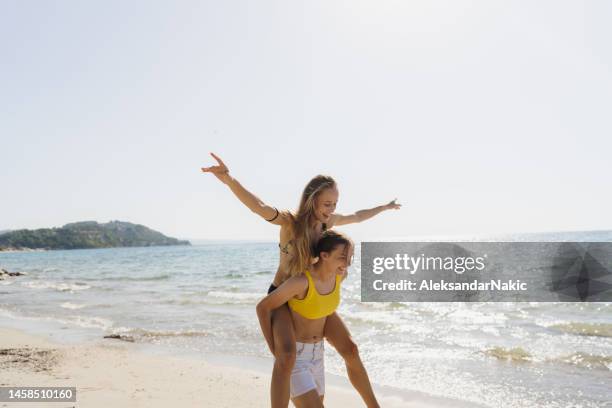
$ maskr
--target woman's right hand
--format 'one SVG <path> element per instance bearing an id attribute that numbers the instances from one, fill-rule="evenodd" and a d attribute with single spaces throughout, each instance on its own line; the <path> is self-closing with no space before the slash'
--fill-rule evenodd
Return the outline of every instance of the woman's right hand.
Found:
<path id="1" fill-rule="evenodd" d="M 221 159 L 213 153 L 211 152 L 211 156 L 217 161 L 218 165 L 207 167 L 202 167 L 202 172 L 207 173 L 205 172 L 211 173 L 217 177 L 221 182 L 225 183 L 230 179 L 229 173 L 229 169 Z"/>

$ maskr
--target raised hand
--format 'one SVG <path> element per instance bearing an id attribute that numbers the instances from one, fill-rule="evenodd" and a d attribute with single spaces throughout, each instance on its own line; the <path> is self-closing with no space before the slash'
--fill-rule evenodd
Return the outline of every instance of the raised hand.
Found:
<path id="1" fill-rule="evenodd" d="M 229 169 L 221 159 L 213 153 L 211 152 L 211 156 L 217 161 L 218 165 L 207 167 L 201 167 L 202 172 L 207 173 L 211 173 L 217 177 L 220 181 L 225 182 L 229 179 Z"/>
<path id="2" fill-rule="evenodd" d="M 392 201 L 385 205 L 386 209 L 400 209 L 402 204 L 396 203 L 397 198 L 393 200 Z"/>

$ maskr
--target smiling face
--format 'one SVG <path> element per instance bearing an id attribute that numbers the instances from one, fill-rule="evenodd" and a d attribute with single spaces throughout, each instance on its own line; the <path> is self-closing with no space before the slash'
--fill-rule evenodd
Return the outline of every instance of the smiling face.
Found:
<path id="1" fill-rule="evenodd" d="M 335 211 L 339 195 L 339 193 L 336 187 L 328 188 L 320 192 L 316 198 L 314 204 L 314 214 L 317 220 L 323 223 L 329 223 L 331 215 Z"/>
<path id="2" fill-rule="evenodd" d="M 352 260 L 353 250 L 352 245 L 340 244 L 335 247 L 331 252 L 321 252 L 320 256 L 324 267 L 332 271 L 336 274 L 341 274 L 345 273 Z"/>

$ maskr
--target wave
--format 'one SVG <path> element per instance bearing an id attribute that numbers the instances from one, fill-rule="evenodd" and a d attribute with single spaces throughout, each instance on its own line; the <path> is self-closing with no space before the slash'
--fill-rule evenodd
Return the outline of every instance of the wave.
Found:
<path id="1" fill-rule="evenodd" d="M 501 360 L 515 362 L 520 362 L 518 363 L 527 362 L 533 360 L 533 356 L 521 347 L 509 348 L 497 347 L 493 347 L 495 348 L 488 349 L 483 353 L 487 355 Z"/>
<path id="2" fill-rule="evenodd" d="M 397 302 L 370 302 L 360 303 L 360 295 L 357 295 L 355 300 L 364 308 L 366 309 L 389 310 L 403 309 L 407 309 L 414 306 L 407 303 Z M 345 300 L 343 297 L 343 303 Z M 344 298 L 344 292 L 343 295 Z"/>
<path id="3" fill-rule="evenodd" d="M 415 325 L 408 325 L 404 317 L 396 313 L 389 313 L 385 311 L 369 312 L 352 312 L 344 313 L 341 309 L 340 314 L 346 321 L 361 325 L 366 325 L 372 327 L 393 327 L 397 332 L 410 331 L 415 329 Z"/>
<path id="4" fill-rule="evenodd" d="M 162 304 L 166 304 L 183 306 L 198 305 L 228 305 L 235 304 L 238 302 L 232 302 L 228 301 L 226 302 L 220 301 L 214 302 L 208 301 L 204 299 L 171 299 L 169 300 L 161 301 Z"/>
<path id="5" fill-rule="evenodd" d="M 113 281 L 151 281 L 166 280 L 171 278 L 171 274 L 160 274 L 158 275 L 140 277 L 124 276 L 111 277 L 102 275 L 98 277 L 83 277 L 78 279 L 85 281 L 104 282 L 108 281 L 112 282 Z"/>
<path id="6" fill-rule="evenodd" d="M 84 304 L 76 304 L 68 302 L 65 302 L 60 305 L 63 309 L 64 308 L 73 310 L 80 309 L 88 306 Z"/>
<path id="7" fill-rule="evenodd" d="M 29 281 L 27 282 L 22 282 L 21 285 L 27 287 L 34 289 L 53 289 L 64 292 L 67 291 L 75 291 L 86 290 L 92 287 L 88 285 L 83 283 L 78 282 L 72 283 L 66 283 L 43 281 Z"/>
<path id="8" fill-rule="evenodd" d="M 210 297 L 217 298 L 234 300 L 243 301 L 247 300 L 252 301 L 256 301 L 260 300 L 264 295 L 260 293 L 248 293 L 234 292 L 216 291 L 212 291 L 207 294 Z"/>
<path id="9" fill-rule="evenodd" d="M 604 356 L 591 354 L 587 353 L 578 352 L 572 354 L 554 359 L 554 361 L 557 361 L 582 367 L 592 369 L 606 369 L 612 371 L 612 356 Z"/>
<path id="10" fill-rule="evenodd" d="M 221 278 L 228 278 L 232 279 L 247 278 L 254 276 L 259 276 L 266 275 L 273 276 L 273 273 L 269 271 L 255 272 L 251 272 L 247 271 L 245 272 L 231 271 L 218 276 Z"/>
<path id="11" fill-rule="evenodd" d="M 49 318 L 49 319 L 76 325 L 81 327 L 90 328 L 94 328 L 107 330 L 114 325 L 113 321 L 109 319 L 100 317 L 84 316 L 76 315 L 78 316 L 70 316 L 64 319 L 59 319 Z"/>
<path id="12" fill-rule="evenodd" d="M 198 330 L 150 330 L 139 328 L 118 328 L 114 330 L 112 335 L 118 335 L 125 338 L 126 337 L 136 339 L 153 339 L 171 337 L 205 337 L 209 335 L 209 332 Z"/>
<path id="13" fill-rule="evenodd" d="M 567 355 L 552 358 L 538 359 L 521 347 L 509 348 L 495 347 L 485 351 L 486 355 L 494 357 L 500 360 L 515 362 L 519 363 L 543 361 L 547 362 L 571 364 L 578 367 L 592 369 L 604 369 L 612 371 L 612 356 L 604 356 L 581 352 L 577 352 Z"/>
<path id="14" fill-rule="evenodd" d="M 267 271 L 259 271 L 250 273 L 250 275 L 273 275 L 274 273 L 273 271 L 269 270 Z"/>
<path id="15" fill-rule="evenodd" d="M 152 281 L 165 280 L 170 279 L 171 275 L 169 274 L 158 274 L 160 275 L 147 276 L 143 277 L 139 277 L 123 276 L 114 278 L 110 277 L 111 278 L 104 278 L 100 280 L 109 281 Z"/>
<path id="16" fill-rule="evenodd" d="M 21 321 L 25 320 L 36 321 L 45 321 L 67 325 L 73 325 L 85 328 L 90 328 L 106 330 L 110 329 L 115 324 L 112 320 L 105 318 L 93 316 L 89 316 L 75 315 L 63 317 L 56 317 L 40 315 L 26 315 L 16 311 L 0 308 L 0 315 L 9 318 Z"/>
<path id="17" fill-rule="evenodd" d="M 563 332 L 573 334 L 585 336 L 605 337 L 608 338 L 612 337 L 612 324 L 600 323 L 591 323 L 569 322 L 571 323 L 557 324 L 549 326 L 549 328 Z"/>
<path id="18" fill-rule="evenodd" d="M 203 292 L 191 293 L 189 295 L 161 301 L 161 303 L 181 306 L 196 305 L 253 305 L 265 295 L 262 293 L 250 293 L 238 292 L 216 291 L 201 291 Z"/>

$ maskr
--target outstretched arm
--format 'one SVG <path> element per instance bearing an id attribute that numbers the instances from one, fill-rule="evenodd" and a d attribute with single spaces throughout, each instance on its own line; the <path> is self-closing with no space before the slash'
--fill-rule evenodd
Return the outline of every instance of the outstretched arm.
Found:
<path id="1" fill-rule="evenodd" d="M 272 314 L 273 310 L 281 306 L 295 296 L 304 292 L 308 284 L 307 278 L 303 276 L 292 277 L 288 279 L 275 290 L 264 298 L 257 304 L 256 309 L 262 332 L 272 354 L 274 354 L 274 343 L 272 327 Z"/>
<path id="2" fill-rule="evenodd" d="M 396 203 L 397 198 L 390 202 L 384 205 L 378 206 L 370 209 L 366 209 L 358 211 L 353 214 L 348 215 L 344 215 L 335 213 L 331 215 L 331 222 L 332 226 L 344 225 L 354 223 L 358 223 L 364 221 L 373 217 L 386 210 L 393 209 L 401 209 L 401 204 Z"/>
<path id="3" fill-rule="evenodd" d="M 234 178 L 230 174 L 228 168 L 222 160 L 213 153 L 209 153 L 217 161 L 218 165 L 202 168 L 202 172 L 211 173 L 217 177 L 222 182 L 227 185 L 238 199 L 253 212 L 257 214 L 265 220 L 277 225 L 283 225 L 287 220 L 287 213 L 280 213 L 276 208 L 266 204 L 256 196 L 247 190 Z"/>

